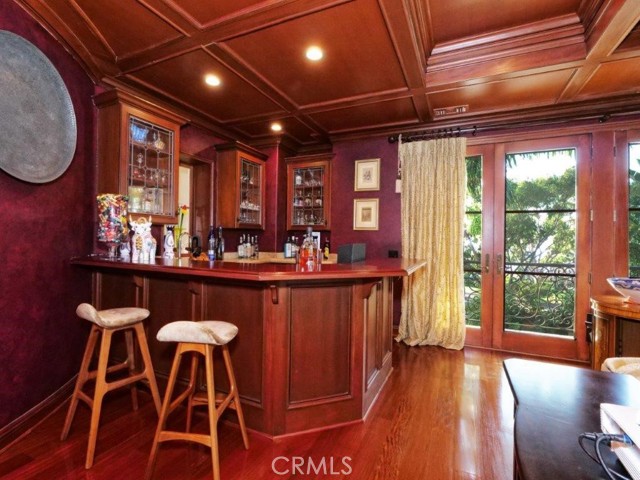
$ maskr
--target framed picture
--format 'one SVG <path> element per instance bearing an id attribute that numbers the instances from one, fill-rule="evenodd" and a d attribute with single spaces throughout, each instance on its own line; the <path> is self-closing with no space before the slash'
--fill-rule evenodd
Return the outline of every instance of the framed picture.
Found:
<path id="1" fill-rule="evenodd" d="M 355 185 L 354 187 L 355 191 L 376 191 L 380 189 L 380 158 L 373 159 L 357 160 L 355 163 Z"/>
<path id="2" fill-rule="evenodd" d="M 313 240 L 319 250 L 321 247 L 321 243 L 320 245 L 321 237 L 321 233 L 319 232 L 312 232 L 312 234 Z"/>
<path id="3" fill-rule="evenodd" d="M 376 199 L 354 199 L 354 219 L 353 230 L 378 230 L 378 211 L 379 199 L 375 198 Z"/>

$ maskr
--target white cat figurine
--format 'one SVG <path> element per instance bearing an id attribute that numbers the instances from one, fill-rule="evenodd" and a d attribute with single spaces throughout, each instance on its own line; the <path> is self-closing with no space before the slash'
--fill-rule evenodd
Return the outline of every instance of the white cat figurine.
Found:
<path id="1" fill-rule="evenodd" d="M 134 221 L 130 215 L 129 217 L 129 221 L 131 228 L 134 232 L 131 241 L 131 249 L 132 253 L 131 260 L 134 263 L 150 263 L 155 260 L 156 249 L 157 245 L 155 238 L 151 235 L 151 217 L 147 220 L 145 217 L 141 217 Z"/>

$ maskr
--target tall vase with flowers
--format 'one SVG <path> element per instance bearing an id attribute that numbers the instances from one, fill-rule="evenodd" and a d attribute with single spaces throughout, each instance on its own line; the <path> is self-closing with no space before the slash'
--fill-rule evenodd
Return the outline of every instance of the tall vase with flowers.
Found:
<path id="1" fill-rule="evenodd" d="M 174 229 L 174 236 L 175 242 L 174 242 L 176 250 L 176 257 L 180 257 L 181 252 L 182 248 L 181 241 L 181 237 L 184 232 L 183 229 L 184 218 L 187 213 L 189 209 L 188 205 L 181 205 L 178 210 L 179 221 L 178 225 Z"/>

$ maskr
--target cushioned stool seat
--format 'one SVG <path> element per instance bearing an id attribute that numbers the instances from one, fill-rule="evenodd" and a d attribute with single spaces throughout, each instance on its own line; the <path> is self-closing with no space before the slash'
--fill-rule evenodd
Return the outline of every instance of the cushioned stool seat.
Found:
<path id="1" fill-rule="evenodd" d="M 631 375 L 640 380 L 640 357 L 610 357 L 604 361 L 601 367 L 601 371 L 608 371 L 616 373 Z"/>
<path id="2" fill-rule="evenodd" d="M 174 359 L 146 472 L 146 479 L 150 478 L 154 470 L 159 444 L 165 441 L 178 440 L 191 441 L 210 447 L 214 480 L 220 479 L 218 451 L 217 423 L 220 416 L 227 407 L 234 409 L 237 415 L 245 448 L 249 449 L 249 441 L 245 425 L 239 396 L 227 344 L 238 334 L 238 328 L 231 323 L 219 321 L 176 321 L 163 326 L 157 334 L 157 339 L 166 342 L 178 342 Z M 213 354 L 215 346 L 221 348 L 229 383 L 229 394 L 216 394 L 214 379 Z M 165 430 L 165 426 L 168 415 L 186 399 L 188 399 L 186 428 L 184 432 Z M 192 354 L 189 383 L 185 391 L 180 394 L 172 401 L 172 397 L 182 357 L 187 352 Z M 208 410 L 209 435 L 190 433 L 193 406 L 206 405 Z M 196 392 L 196 378 L 200 355 L 205 357 L 206 392 Z"/>
<path id="3" fill-rule="evenodd" d="M 136 382 L 147 379 L 156 410 L 159 414 L 161 404 L 144 329 L 142 323 L 150 314 L 149 310 L 141 308 L 116 308 L 98 311 L 91 304 L 83 303 L 76 308 L 76 315 L 93 323 L 82 361 L 80 369 L 61 436 L 61 441 L 67 438 L 79 400 L 84 401 L 91 409 L 91 420 L 85 468 L 89 468 L 93 465 L 102 402 L 104 395 L 112 390 L 130 385 L 133 409 L 137 411 L 138 405 Z M 127 358 L 124 362 L 108 367 L 109 354 L 113 333 L 124 330 L 127 352 Z M 135 332 L 144 366 L 141 372 L 136 373 L 133 336 Z M 97 370 L 90 371 L 90 365 L 99 335 L 101 339 L 99 350 Z M 106 375 L 124 369 L 129 369 L 129 376 L 108 382 Z M 91 379 L 95 379 L 95 390 L 92 398 L 83 391 L 84 385 Z"/>

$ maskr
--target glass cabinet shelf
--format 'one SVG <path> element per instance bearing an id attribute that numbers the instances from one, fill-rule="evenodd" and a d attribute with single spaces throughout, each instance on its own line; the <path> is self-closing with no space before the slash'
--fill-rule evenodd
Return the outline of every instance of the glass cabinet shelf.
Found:
<path id="1" fill-rule="evenodd" d="M 330 228 L 330 164 L 325 154 L 320 160 L 316 156 L 298 157 L 287 159 L 288 169 L 287 227 L 289 230 L 304 229 L 308 226 L 312 226 L 317 230 L 326 230 Z"/>
<path id="2" fill-rule="evenodd" d="M 174 192 L 174 160 L 173 156 L 174 146 L 174 132 L 131 115 L 129 121 L 129 137 L 128 178 L 129 212 L 134 213 L 172 216 L 177 207 L 173 204 Z"/>

